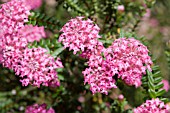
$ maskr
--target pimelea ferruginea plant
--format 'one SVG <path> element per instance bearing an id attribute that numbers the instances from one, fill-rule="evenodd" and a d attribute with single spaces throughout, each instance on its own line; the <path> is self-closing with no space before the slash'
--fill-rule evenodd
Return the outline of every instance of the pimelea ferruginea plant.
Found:
<path id="1" fill-rule="evenodd" d="M 103 112 L 102 109 L 109 109 L 108 113 L 110 112 L 119 113 L 125 112 L 144 113 L 169 113 L 170 111 L 168 104 L 166 104 L 167 99 L 162 97 L 163 93 L 165 92 L 159 70 L 157 66 L 155 66 L 150 54 L 149 48 L 142 38 L 139 38 L 132 33 L 128 33 L 120 32 L 120 28 L 128 25 L 129 19 L 127 22 L 121 23 L 124 18 L 129 15 L 133 15 L 137 22 L 131 30 L 135 31 L 137 25 L 140 20 L 138 16 L 142 18 L 143 13 L 139 13 L 136 17 L 136 13 L 128 14 L 128 12 L 134 12 L 129 10 L 134 5 L 123 5 L 123 2 L 119 1 L 111 2 L 109 0 L 103 1 L 93 1 L 93 8 L 89 8 L 89 1 L 84 1 L 88 11 L 82 9 L 85 6 L 79 7 L 76 2 L 68 0 L 64 2 L 59 0 L 57 4 L 53 1 L 29 0 L 11 0 L 1 5 L 0 12 L 0 63 L 7 71 L 12 70 L 23 86 L 22 88 L 14 89 L 10 92 L 3 94 L 2 97 L 15 95 L 17 99 L 9 100 L 9 106 L 13 104 L 13 100 L 19 103 L 18 106 L 14 106 L 8 111 L 13 113 L 17 109 L 26 113 L 55 113 L 55 110 L 62 113 L 67 112 L 89 112 L 86 103 L 92 103 L 93 109 L 94 112 Z M 60 22 L 56 20 L 57 16 L 53 18 L 43 14 L 31 11 L 38 9 L 37 11 L 43 12 L 47 2 L 52 2 L 57 5 L 63 4 L 66 9 L 74 10 L 84 16 L 71 17 L 68 21 Z M 145 94 L 145 100 L 139 107 L 135 107 L 132 103 L 128 105 L 126 98 L 130 98 L 125 94 L 130 93 L 122 89 L 122 85 L 126 88 L 135 87 Z M 150 2 L 141 2 L 140 9 L 149 11 Z M 3 112 L 8 112 L 4 106 L 8 106 L 8 103 L 4 105 L 0 105 L 0 111 L 2 107 Z M 38 105 L 38 103 L 48 103 L 48 107 L 46 104 Z M 97 102 L 100 107 L 93 106 Z M 23 97 L 20 101 L 17 96 Z M 1 102 L 1 91 L 0 93 L 0 104 Z M 39 10 L 38 8 L 42 5 L 43 5 Z M 82 88 L 75 89 L 80 86 Z M 66 107 L 65 103 L 69 103 Z"/>

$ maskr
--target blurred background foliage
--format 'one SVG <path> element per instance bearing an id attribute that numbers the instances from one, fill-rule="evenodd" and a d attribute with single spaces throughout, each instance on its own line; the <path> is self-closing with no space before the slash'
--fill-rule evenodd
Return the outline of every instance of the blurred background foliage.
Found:
<path id="1" fill-rule="evenodd" d="M 45 87 L 37 88 L 32 86 L 22 87 L 18 77 L 14 75 L 12 71 L 0 66 L 0 112 L 5 113 L 23 113 L 26 106 L 36 103 L 40 104 L 45 103 L 50 107 L 53 107 L 57 113 L 116 113 L 131 112 L 127 110 L 137 106 L 143 103 L 143 99 L 146 95 L 142 93 L 144 91 L 142 87 L 139 88 L 129 87 L 125 85 L 120 81 L 116 82 L 120 89 L 114 89 L 109 91 L 109 95 L 98 94 L 92 95 L 88 85 L 84 85 L 84 81 L 82 72 L 86 67 L 86 61 L 77 55 L 73 55 L 72 51 L 68 51 L 68 49 L 63 50 L 62 44 L 58 43 L 58 36 L 60 35 L 59 31 L 64 24 L 70 19 L 80 15 L 86 16 L 91 19 L 101 27 L 100 35 L 102 36 L 101 40 L 107 48 L 111 44 L 113 40 L 119 37 L 120 31 L 124 31 L 129 32 L 131 36 L 143 37 L 148 46 L 151 51 L 153 58 L 157 60 L 155 63 L 159 65 L 163 78 L 169 80 L 170 74 L 170 10 L 170 1 L 168 0 L 94 0 L 44 0 L 42 6 L 38 9 L 33 11 L 33 16 L 29 18 L 29 22 L 27 24 L 32 24 L 41 26 L 45 26 L 48 39 L 43 39 L 39 42 L 35 42 L 29 45 L 30 48 L 40 46 L 49 50 L 49 53 L 55 57 L 58 56 L 61 58 L 64 68 L 57 71 L 61 83 L 61 87 L 53 88 Z M 167 92 L 164 97 L 170 98 L 170 92 Z M 124 95 L 124 99 L 119 98 L 120 94 Z M 124 6 L 123 10 L 120 6 Z"/>

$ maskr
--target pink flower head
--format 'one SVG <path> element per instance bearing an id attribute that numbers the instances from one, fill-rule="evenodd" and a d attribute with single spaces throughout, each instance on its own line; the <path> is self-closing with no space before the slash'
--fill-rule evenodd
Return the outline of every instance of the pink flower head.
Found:
<path id="1" fill-rule="evenodd" d="M 24 22 L 28 20 L 28 16 L 30 15 L 29 9 L 22 0 L 12 0 L 9 2 L 5 3 L 1 5 L 0 12 L 0 34 L 1 38 L 2 36 L 7 34 L 7 35 L 16 33 L 18 30 L 20 28 L 24 26 Z"/>
<path id="2" fill-rule="evenodd" d="M 47 105 L 45 104 L 37 105 L 39 104 L 33 104 L 35 105 L 27 106 L 25 112 L 26 113 L 55 113 L 54 109 L 53 108 L 47 109 Z"/>
<path id="3" fill-rule="evenodd" d="M 112 88 L 117 88 L 117 86 L 115 84 L 116 81 L 115 80 L 113 77 L 114 76 L 116 72 L 113 72 L 114 69 L 112 69 L 111 65 L 102 58 L 102 56 L 92 55 L 91 55 L 89 60 L 88 62 L 89 68 L 86 68 L 85 71 L 82 72 L 84 76 L 84 82 L 89 84 L 90 85 L 90 89 L 92 92 L 94 94 L 98 92 L 103 93 L 107 95 L 108 94 L 108 90 Z"/>
<path id="4" fill-rule="evenodd" d="M 20 58 L 18 65 L 19 65 L 18 68 L 15 69 L 16 74 L 19 75 L 23 79 L 19 81 L 21 81 L 23 86 L 27 86 L 28 84 L 32 84 L 38 87 L 40 87 L 41 84 L 45 86 L 50 86 L 55 87 L 60 85 L 57 75 L 56 69 L 59 68 L 63 67 L 61 63 L 59 58 L 56 60 L 48 54 L 46 54 L 47 50 L 42 48 L 33 48 L 31 49 L 27 48 L 25 49 L 24 49 L 21 57 Z"/>
<path id="5" fill-rule="evenodd" d="M 80 51 L 84 52 L 86 50 L 84 49 L 92 50 L 94 46 L 95 46 L 98 41 L 97 42 L 97 38 L 100 38 L 99 33 L 100 28 L 89 19 L 85 20 L 84 17 L 76 17 L 75 19 L 71 19 L 69 22 L 64 25 L 60 31 L 63 32 L 60 36 L 59 38 L 59 42 L 63 41 L 62 42 L 65 48 L 69 47 L 69 50 L 73 50 L 75 55 L 78 51 L 82 50 Z"/>
<path id="6" fill-rule="evenodd" d="M 4 48 L 6 46 L 12 46 L 16 48 L 25 48 L 29 42 L 38 41 L 40 41 L 41 38 L 46 36 L 45 35 L 44 27 L 40 27 L 29 25 L 25 25 L 27 26 L 24 26 L 17 30 L 19 31 L 16 33 L 8 34 L 10 33 L 5 34 L 0 37 L 2 38 L 1 41 L 2 43 L 0 44 L 1 48 Z"/>
<path id="7" fill-rule="evenodd" d="M 19 22 L 23 22 L 27 20 L 29 15 L 30 15 L 29 8 L 29 6 L 28 8 L 23 0 L 12 0 L 8 2 L 1 5 L 0 14 L 1 23 L 2 22 L 6 23 L 5 22 L 10 24 L 8 20 L 16 21 Z"/>
<path id="8" fill-rule="evenodd" d="M 151 67 L 152 61 L 148 53 L 149 52 L 146 46 L 145 46 L 137 40 L 133 38 L 127 38 L 129 39 L 123 38 L 118 38 L 120 39 L 116 39 L 109 48 L 107 48 L 104 54 L 105 57 L 109 64 L 113 66 L 113 68 L 117 70 L 118 77 L 122 79 L 126 84 L 130 85 L 134 85 L 138 88 L 141 84 L 141 79 L 143 74 L 145 74 L 146 69 L 150 70 L 151 72 Z"/>
<path id="9" fill-rule="evenodd" d="M 166 79 L 162 80 L 162 81 L 164 85 L 163 89 L 167 90 L 165 91 L 168 92 L 169 88 L 170 88 L 168 80 L 164 80 Z"/>
<path id="10" fill-rule="evenodd" d="M 8 34 L 4 35 L 3 35 L 0 40 L 1 41 L 0 44 L 1 51 L 0 52 L 0 59 L 1 59 L 0 63 L 2 63 L 4 67 L 6 67 L 10 69 L 14 69 L 13 70 L 17 67 L 18 63 L 18 61 L 16 60 L 20 59 L 21 54 L 22 54 L 21 50 L 25 48 L 27 44 L 27 40 L 25 38 L 21 38 L 17 36 L 15 35 L 17 34 L 12 35 Z"/>
<path id="11" fill-rule="evenodd" d="M 19 28 L 18 34 L 23 38 L 27 38 L 25 39 L 29 42 L 40 41 L 41 38 L 47 36 L 45 34 L 44 27 L 40 27 L 31 25 L 25 25 L 25 26 L 20 29 Z"/>
<path id="12" fill-rule="evenodd" d="M 17 35 L 18 30 L 24 26 L 24 22 L 27 21 L 29 14 L 30 16 L 29 8 L 25 6 L 25 3 L 21 0 L 12 0 L 9 2 L 5 3 L 1 5 L 0 12 L 0 47 L 4 49 L 5 49 L 5 46 L 12 46 L 16 47 L 21 46 L 21 47 L 26 46 L 26 40 L 22 39 L 19 37 Z"/>
<path id="13" fill-rule="evenodd" d="M 42 0 L 25 0 L 26 4 L 32 8 L 30 9 L 35 9 L 39 8 L 42 4 Z"/>
<path id="14" fill-rule="evenodd" d="M 118 97 L 119 100 L 123 100 L 124 98 L 124 97 L 121 93 Z"/>
<path id="15" fill-rule="evenodd" d="M 158 99 L 160 98 L 156 98 L 156 99 L 149 100 L 145 100 L 147 101 L 140 106 L 133 110 L 134 113 L 170 113 L 170 107 L 169 106 L 164 104 L 165 103 L 160 100 Z"/>
<path id="16" fill-rule="evenodd" d="M 123 12 L 125 10 L 124 5 L 119 5 L 117 8 L 117 9 L 119 12 Z"/>

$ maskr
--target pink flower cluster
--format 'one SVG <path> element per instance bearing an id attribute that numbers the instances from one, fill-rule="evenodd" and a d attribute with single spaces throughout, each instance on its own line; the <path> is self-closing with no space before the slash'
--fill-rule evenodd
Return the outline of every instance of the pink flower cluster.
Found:
<path id="1" fill-rule="evenodd" d="M 69 22 L 64 25 L 60 31 L 63 32 L 60 36 L 59 38 L 59 42 L 63 41 L 62 42 L 65 48 L 69 47 L 69 50 L 73 50 L 74 52 L 72 53 L 76 54 L 79 50 L 80 51 L 84 52 L 86 49 L 91 50 L 95 49 L 94 48 L 94 47 L 98 41 L 97 42 L 97 38 L 100 38 L 99 33 L 100 28 L 89 19 L 85 20 L 84 17 L 76 17 L 75 19 L 71 19 Z"/>
<path id="2" fill-rule="evenodd" d="M 27 7 L 28 5 L 30 9 L 35 9 L 39 8 L 42 4 L 42 0 L 21 0 L 24 1 L 27 5 Z M 0 0 L 3 2 L 8 2 L 13 0 Z"/>
<path id="3" fill-rule="evenodd" d="M 117 86 L 115 84 L 116 81 L 115 80 L 113 77 L 115 73 L 111 70 L 115 70 L 114 69 L 109 63 L 110 62 L 105 61 L 102 57 L 103 56 L 100 56 L 92 55 L 89 60 L 88 63 L 89 68 L 86 68 L 85 71 L 82 72 L 84 76 L 84 82 L 90 84 L 90 89 L 92 92 L 94 94 L 98 92 L 103 93 L 107 95 L 109 93 L 106 91 L 112 88 L 117 88 Z"/>
<path id="4" fill-rule="evenodd" d="M 39 40 L 43 37 L 46 37 L 46 35 L 44 31 L 44 27 L 40 27 L 31 25 L 25 25 L 25 26 L 20 29 L 19 28 L 18 34 L 23 37 L 21 38 L 25 38 L 27 41 L 28 42 L 41 41 Z"/>
<path id="5" fill-rule="evenodd" d="M 170 113 L 170 107 L 169 106 L 164 104 L 164 102 L 163 102 L 157 98 L 156 99 L 148 100 L 146 100 L 146 102 L 132 111 L 135 113 Z"/>
<path id="6" fill-rule="evenodd" d="M 133 38 L 127 38 L 129 39 L 123 38 L 118 38 L 120 39 L 116 39 L 109 48 L 108 47 L 104 53 L 105 58 L 114 69 L 116 74 L 118 74 L 118 78 L 121 78 L 126 84 L 130 85 L 134 85 L 138 88 L 141 84 L 141 79 L 143 74 L 145 74 L 146 69 L 151 70 L 152 61 L 148 53 L 149 52 L 146 46 L 145 46 L 137 40 Z"/>
<path id="7" fill-rule="evenodd" d="M 162 82 L 164 85 L 163 89 L 167 90 L 166 91 L 167 93 L 170 88 L 169 81 L 165 79 L 163 79 Z"/>
<path id="8" fill-rule="evenodd" d="M 27 86 L 29 84 L 36 85 L 34 86 L 40 87 L 40 85 L 55 87 L 60 85 L 57 75 L 56 69 L 59 68 L 63 67 L 61 62 L 59 58 L 56 60 L 51 56 L 47 54 L 47 50 L 39 47 L 40 48 L 34 48 L 30 49 L 26 47 L 29 42 L 38 41 L 43 37 L 45 37 L 45 34 L 44 27 L 40 27 L 29 25 L 24 25 L 24 20 L 27 20 L 29 14 L 29 8 L 27 8 L 25 2 L 22 0 L 11 0 L 11 1 L 4 4 L 2 4 L 2 8 L 0 10 L 0 20 L 2 20 L 0 23 L 2 26 L 3 24 L 2 29 L 0 40 L 0 63 L 2 63 L 4 67 L 6 67 L 13 70 L 16 74 L 16 75 L 20 76 L 22 80 L 19 81 L 21 81 L 23 86 Z M 8 13 L 12 15 L 8 16 Z"/>
<path id="9" fill-rule="evenodd" d="M 65 48 L 69 47 L 69 50 L 73 50 L 75 55 L 78 51 L 82 51 L 81 52 L 80 56 L 87 59 L 87 63 L 89 67 L 84 70 L 83 73 L 85 81 L 84 82 L 89 84 L 90 86 L 90 90 L 91 90 L 93 94 L 98 92 L 106 94 L 108 94 L 107 90 L 111 89 L 112 88 L 116 88 L 115 82 L 116 82 L 115 78 L 120 78 L 128 85 L 134 85 L 138 88 L 141 84 L 141 79 L 143 74 L 145 74 L 146 69 L 150 70 L 151 72 L 151 68 L 152 62 L 150 57 L 148 54 L 149 52 L 146 46 L 145 46 L 137 40 L 133 38 L 122 38 L 115 40 L 111 46 L 107 48 L 104 47 L 102 43 L 96 39 L 100 38 L 99 33 L 99 27 L 93 23 L 90 19 L 84 20 L 84 18 L 82 17 L 76 17 L 75 19 L 71 19 L 68 23 L 65 24 L 61 30 L 61 32 L 63 32 L 59 38 L 60 43 L 62 41 Z"/>
<path id="10" fill-rule="evenodd" d="M 56 69 L 62 67 L 62 65 L 59 59 L 55 60 L 54 58 L 47 54 L 44 54 L 48 51 L 46 49 L 40 48 L 36 48 L 30 49 L 26 48 L 23 52 L 22 56 L 18 59 L 17 58 L 18 63 L 16 69 L 15 67 L 16 74 L 23 78 L 23 79 L 19 81 L 21 81 L 23 86 L 27 86 L 28 84 L 32 84 L 36 86 L 40 87 L 41 84 L 45 86 L 58 86 L 60 85 L 57 75 Z"/>
<path id="11" fill-rule="evenodd" d="M 46 107 L 48 106 L 45 104 L 40 104 L 42 105 L 35 104 L 34 105 L 28 106 L 27 107 L 25 111 L 25 113 L 55 113 L 54 109 L 53 108 L 47 109 Z"/>
<path id="12" fill-rule="evenodd" d="M 29 9 L 22 0 L 12 0 L 9 2 L 5 3 L 1 5 L 0 12 L 0 28 L 1 26 L 0 35 L 0 43 L 1 53 L 0 51 L 1 57 L 1 64 L 3 61 L 3 53 L 7 51 L 10 52 L 14 51 L 14 49 L 17 49 L 25 47 L 27 44 L 27 42 L 25 38 L 20 38 L 22 37 L 18 36 L 18 30 L 24 27 L 24 22 L 27 21 L 28 17 L 30 14 Z M 9 49 L 12 48 L 12 50 Z M 11 57 L 7 58 L 10 59 L 10 58 Z M 9 55 L 5 56 L 6 57 Z"/>
<path id="13" fill-rule="evenodd" d="M 35 9 L 39 8 L 42 4 L 42 0 L 25 0 L 26 4 L 32 8 L 30 9 Z"/>
<path id="14" fill-rule="evenodd" d="M 97 51 L 101 54 L 91 54 L 89 58 L 87 63 L 88 63 L 89 68 L 86 68 L 83 72 L 84 78 L 86 83 L 90 84 L 90 90 L 91 90 L 93 94 L 97 92 L 108 94 L 107 90 L 111 89 L 112 88 L 116 88 L 115 81 L 116 83 L 115 77 L 121 78 L 127 85 L 134 85 L 138 88 L 141 84 L 141 80 L 143 73 L 144 75 L 147 68 L 151 71 L 151 66 L 152 62 L 150 56 L 148 55 L 148 51 L 147 47 L 142 44 L 138 41 L 133 38 L 127 38 L 129 39 L 124 38 L 120 38 L 120 39 L 115 40 L 111 46 L 106 49 L 101 49 Z M 104 52 L 104 56 L 102 58 L 101 53 Z"/>
<path id="15" fill-rule="evenodd" d="M 28 15 L 30 15 L 29 9 L 22 0 L 12 0 L 12 1 L 2 4 L 0 10 L 0 24 L 1 28 L 0 32 L 0 36 L 3 36 L 3 34 L 12 34 L 17 32 L 19 28 L 23 27 L 24 26 L 24 22 L 27 21 L 28 17 Z"/>
<path id="16" fill-rule="evenodd" d="M 107 94 L 107 90 L 113 88 L 113 87 L 116 88 L 115 81 L 112 77 L 113 75 L 109 74 L 112 72 L 109 72 L 111 67 L 107 67 L 108 63 L 104 61 L 103 56 L 102 58 L 101 54 L 105 49 L 102 43 L 97 40 L 99 37 L 100 39 L 99 32 L 100 28 L 96 25 L 89 19 L 86 20 L 82 17 L 76 17 L 75 19 L 71 19 L 68 23 L 66 23 L 60 31 L 63 32 L 60 36 L 59 39 L 60 43 L 62 41 L 65 48 L 69 47 L 69 50 L 73 50 L 75 55 L 78 51 L 79 51 L 83 52 L 79 55 L 82 57 L 88 59 L 88 64 L 89 68 L 86 68 L 83 72 L 84 77 L 85 81 L 83 82 L 90 84 L 90 88 L 93 93 L 99 92 Z M 108 71 L 107 73 L 105 72 Z"/>

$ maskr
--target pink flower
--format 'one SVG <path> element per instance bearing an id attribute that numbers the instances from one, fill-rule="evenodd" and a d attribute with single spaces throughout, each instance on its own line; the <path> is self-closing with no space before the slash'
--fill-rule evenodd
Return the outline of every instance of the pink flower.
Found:
<path id="1" fill-rule="evenodd" d="M 166 79 L 162 80 L 162 81 L 164 85 L 163 89 L 167 90 L 165 91 L 168 92 L 169 88 L 170 88 L 168 80 L 164 80 Z"/>
<path id="2" fill-rule="evenodd" d="M 121 93 L 118 97 L 119 100 L 123 100 L 124 98 L 124 97 Z"/>
<path id="3" fill-rule="evenodd" d="M 39 8 L 42 4 L 42 0 L 25 0 L 26 4 L 32 8 L 30 9 L 35 9 Z"/>
<path id="4" fill-rule="evenodd" d="M 22 46 L 20 47 L 26 46 L 26 40 L 22 39 L 19 37 L 17 35 L 18 30 L 24 26 L 24 22 L 28 20 L 28 16 L 30 15 L 29 8 L 25 6 L 25 3 L 21 0 L 12 0 L 9 2 L 5 3 L 1 5 L 0 12 L 0 48 L 4 48 L 5 50 L 5 46 L 15 46 L 17 47 Z"/>
<path id="5" fill-rule="evenodd" d="M 117 8 L 117 9 L 119 12 L 123 12 L 125 10 L 124 5 L 119 5 Z"/>
<path id="6" fill-rule="evenodd" d="M 38 41 L 40 41 L 41 38 L 46 36 L 45 35 L 44 27 L 40 27 L 29 25 L 25 25 L 27 26 L 24 26 L 19 29 L 18 28 L 18 32 L 10 34 L 9 33 L 2 35 L 1 40 L 2 43 L 0 44 L 1 48 L 4 48 L 6 46 L 12 46 L 16 48 L 25 48 L 29 42 Z"/>
<path id="7" fill-rule="evenodd" d="M 138 107 L 133 110 L 134 113 L 170 113 L 170 107 L 169 106 L 164 104 L 164 102 L 160 101 L 159 98 L 155 98 L 157 99 L 147 100 L 146 101 L 146 102 L 142 104 L 142 105 Z"/>
<path id="8" fill-rule="evenodd" d="M 16 67 L 14 71 L 16 72 L 17 76 L 18 75 L 23 79 L 19 80 L 21 81 L 23 86 L 27 86 L 28 84 L 32 84 L 38 87 L 40 87 L 41 84 L 45 86 L 48 86 L 55 87 L 60 85 L 57 75 L 56 69 L 59 68 L 63 67 L 61 62 L 59 58 L 56 60 L 48 54 L 46 54 L 47 50 L 42 48 L 33 48 L 31 49 L 25 48 L 22 53 L 19 59 L 17 59 L 18 64 L 17 69 Z"/>
<path id="9" fill-rule="evenodd" d="M 80 96 L 78 99 L 79 102 L 81 103 L 85 102 L 85 97 L 84 96 Z"/>
<path id="10" fill-rule="evenodd" d="M 42 105 L 35 104 L 34 105 L 28 106 L 26 108 L 25 113 L 55 113 L 54 109 L 53 108 L 47 109 L 46 107 L 48 106 L 45 104 L 40 104 Z"/>
<path id="11" fill-rule="evenodd" d="M 86 68 L 85 71 L 82 72 L 84 76 L 84 83 L 88 83 L 90 85 L 90 89 L 92 92 L 94 94 L 98 92 L 103 93 L 107 95 L 108 94 L 108 90 L 112 88 L 117 88 L 117 86 L 115 84 L 116 81 L 115 80 L 113 77 L 117 72 L 112 70 L 114 70 L 114 68 L 109 64 L 110 63 L 106 61 L 101 57 L 103 56 L 91 55 L 88 62 L 87 61 L 89 68 Z"/>
<path id="12" fill-rule="evenodd" d="M 62 42 L 65 48 L 69 47 L 69 50 L 73 50 L 75 55 L 78 51 L 80 51 L 84 52 L 86 49 L 91 50 L 93 50 L 94 47 L 98 41 L 97 42 L 97 38 L 100 38 L 99 33 L 100 28 L 96 25 L 92 23 L 94 22 L 89 19 L 85 20 L 84 17 L 76 17 L 75 19 L 71 19 L 68 23 L 66 23 L 60 31 L 63 32 L 60 36 L 59 38 L 59 42 L 63 41 Z"/>
<path id="13" fill-rule="evenodd" d="M 137 40 L 136 40 L 133 38 L 127 38 L 129 39 L 123 38 L 119 38 L 114 41 L 110 47 L 105 50 L 104 55 L 106 59 L 107 62 L 111 65 L 112 65 L 113 69 L 115 69 L 118 75 L 118 77 L 122 79 L 126 84 L 130 85 L 134 85 L 137 87 L 139 87 L 140 86 L 142 82 L 141 81 L 142 75 L 145 74 L 146 69 L 150 70 L 151 72 L 151 67 L 152 61 L 148 53 L 149 52 L 146 46 L 145 46 Z"/>
<path id="14" fill-rule="evenodd" d="M 39 40 L 43 37 L 46 37 L 44 29 L 44 27 L 40 27 L 31 25 L 25 25 L 25 26 L 20 29 L 19 28 L 18 35 L 21 36 L 23 38 L 25 38 L 28 42 L 41 41 Z"/>
<path id="15" fill-rule="evenodd" d="M 30 16 L 29 7 L 28 8 L 23 0 L 12 0 L 8 2 L 1 5 L 0 14 L 0 19 L 2 23 L 7 23 L 13 25 L 12 23 L 9 23 L 9 20 L 12 20 L 14 22 L 20 22 L 25 23 L 23 22 L 27 21 L 28 17 L 29 14 Z"/>
<path id="16" fill-rule="evenodd" d="M 29 25 L 24 26 L 24 22 L 28 20 L 28 15 L 30 14 L 29 9 L 26 5 L 24 0 L 11 0 L 11 1 L 1 5 L 0 14 L 0 25 L 1 29 L 0 34 L 0 63 L 4 66 L 10 69 L 15 70 L 13 71 L 23 79 L 19 80 L 21 81 L 23 86 L 27 86 L 28 84 L 32 84 L 38 87 L 41 85 L 55 87 L 60 85 L 57 75 L 56 69 L 59 68 L 63 67 L 61 62 L 59 58 L 56 60 L 48 54 L 45 53 L 48 51 L 42 48 L 37 48 L 29 49 L 26 47 L 29 42 L 38 41 L 43 37 L 45 37 L 45 35 L 44 28 L 35 26 Z"/>

